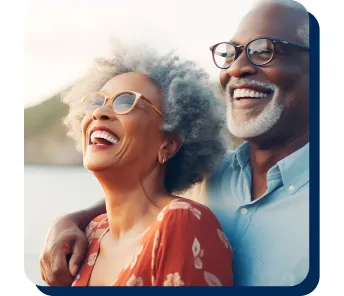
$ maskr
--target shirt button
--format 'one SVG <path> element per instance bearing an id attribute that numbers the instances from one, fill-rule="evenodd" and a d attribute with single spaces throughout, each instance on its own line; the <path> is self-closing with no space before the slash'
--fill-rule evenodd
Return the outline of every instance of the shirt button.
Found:
<path id="1" fill-rule="evenodd" d="M 289 189 L 289 191 L 293 192 L 295 189 L 296 188 L 292 185 L 290 185 L 288 189 Z"/>
<path id="2" fill-rule="evenodd" d="M 240 212 L 241 212 L 242 215 L 246 215 L 248 211 L 246 208 L 242 208 Z"/>

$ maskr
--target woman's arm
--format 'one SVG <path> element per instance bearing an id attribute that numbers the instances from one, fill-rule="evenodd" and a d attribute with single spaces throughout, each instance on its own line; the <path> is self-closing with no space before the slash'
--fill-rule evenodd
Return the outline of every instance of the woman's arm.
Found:
<path id="1" fill-rule="evenodd" d="M 92 219 L 106 212 L 105 203 L 103 199 L 91 207 L 77 212 L 68 214 L 57 219 L 56 221 L 49 231 L 45 241 L 44 247 L 40 257 L 40 263 L 42 279 L 50 285 L 69 285 L 72 283 L 73 279 L 82 263 L 88 247 L 88 242 L 84 232 L 86 227 Z"/>

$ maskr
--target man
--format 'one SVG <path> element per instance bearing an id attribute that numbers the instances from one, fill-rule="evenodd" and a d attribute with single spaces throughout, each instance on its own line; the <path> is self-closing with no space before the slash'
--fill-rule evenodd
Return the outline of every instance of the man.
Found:
<path id="1" fill-rule="evenodd" d="M 243 19 L 230 42 L 211 47 L 215 64 L 221 68 L 220 81 L 226 98 L 228 127 L 231 133 L 246 140 L 236 151 L 232 152 L 212 176 L 206 180 L 192 192 L 194 199 L 203 200 L 217 216 L 232 246 L 234 259 L 233 263 L 235 284 L 243 286 L 295 285 L 303 281 L 308 274 L 309 260 L 309 94 L 308 14 L 303 6 L 293 1 L 260 1 Z M 41 258 L 42 277 L 51 285 L 70 284 L 87 249 L 87 241 L 82 231 L 91 219 L 105 211 L 104 203 L 102 202 L 92 208 L 65 216 L 56 222 L 49 234 Z M 68 253 L 72 254 L 68 265 L 66 259 Z"/>

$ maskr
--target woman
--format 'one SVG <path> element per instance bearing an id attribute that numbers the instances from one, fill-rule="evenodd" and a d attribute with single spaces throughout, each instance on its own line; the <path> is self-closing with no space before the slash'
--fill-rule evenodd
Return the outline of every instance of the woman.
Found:
<path id="1" fill-rule="evenodd" d="M 221 134 L 224 122 L 222 113 L 208 83 L 207 75 L 192 62 L 181 62 L 173 53 L 159 58 L 156 53 L 143 47 L 125 49 L 117 45 L 112 59 L 97 60 L 95 68 L 88 78 L 77 85 L 62 99 L 71 107 L 65 122 L 70 129 L 69 134 L 77 140 L 82 149 L 84 166 L 93 173 L 100 183 L 105 193 L 106 213 L 95 218 L 86 229 L 89 245 L 88 254 L 72 285 L 77 286 L 97 286 L 101 285 L 128 286 L 171 286 L 232 285 L 231 249 L 218 221 L 208 208 L 200 204 L 174 195 L 187 189 L 213 170 L 225 154 L 226 144 Z"/>

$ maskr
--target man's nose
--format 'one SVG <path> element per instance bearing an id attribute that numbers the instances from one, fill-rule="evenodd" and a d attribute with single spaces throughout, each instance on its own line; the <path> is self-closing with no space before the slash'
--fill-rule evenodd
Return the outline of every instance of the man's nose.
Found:
<path id="1" fill-rule="evenodd" d="M 243 51 L 239 56 L 231 65 L 226 71 L 230 77 L 231 76 L 238 78 L 242 78 L 256 73 L 257 71 L 257 66 L 253 64 L 249 61 L 248 57 L 245 51 Z"/>
<path id="2" fill-rule="evenodd" d="M 239 56 L 231 65 L 228 69 L 223 69 L 220 74 L 220 82 L 223 88 L 227 85 L 231 77 L 240 78 L 244 78 L 246 77 L 257 73 L 257 66 L 256 66 L 250 62 L 245 52 L 242 52 Z"/>

